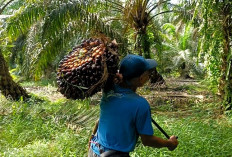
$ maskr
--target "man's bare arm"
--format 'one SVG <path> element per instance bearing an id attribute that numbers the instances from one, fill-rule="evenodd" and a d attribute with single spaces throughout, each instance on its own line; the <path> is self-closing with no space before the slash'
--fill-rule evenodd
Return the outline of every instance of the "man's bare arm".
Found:
<path id="1" fill-rule="evenodd" d="M 96 134 L 98 128 L 99 120 L 97 120 L 94 127 L 92 131 L 91 138 L 90 136 L 89 142 L 90 140 L 91 142 L 92 136 Z M 89 148 L 90 146 L 90 141 L 88 146 Z"/>
<path id="2" fill-rule="evenodd" d="M 157 148 L 167 147 L 168 149 L 172 151 L 173 150 L 177 147 L 178 143 L 178 142 L 175 136 L 171 136 L 170 139 L 166 140 L 163 139 L 155 136 L 149 135 L 140 135 L 143 145 Z"/>

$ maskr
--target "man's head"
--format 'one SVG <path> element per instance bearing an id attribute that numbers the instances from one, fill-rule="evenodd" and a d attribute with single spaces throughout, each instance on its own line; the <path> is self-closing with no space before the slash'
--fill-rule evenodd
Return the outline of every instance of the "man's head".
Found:
<path id="1" fill-rule="evenodd" d="M 124 79 L 129 80 L 133 78 L 139 77 L 140 76 L 145 72 L 156 67 L 157 66 L 157 62 L 155 60 L 151 59 L 144 59 L 142 56 L 129 54 L 121 60 L 120 65 L 119 73 L 121 73 L 122 74 Z"/>

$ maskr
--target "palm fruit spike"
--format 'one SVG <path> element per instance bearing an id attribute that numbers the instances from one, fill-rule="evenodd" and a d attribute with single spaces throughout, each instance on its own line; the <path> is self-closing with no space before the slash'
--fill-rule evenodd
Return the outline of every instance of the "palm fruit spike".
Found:
<path id="1" fill-rule="evenodd" d="M 118 64 L 119 60 L 117 50 L 117 44 L 115 40 L 109 43 L 103 41 L 99 39 L 95 39 L 89 38 L 91 39 L 85 40 L 78 46 L 74 47 L 72 51 L 61 60 L 58 67 L 57 76 L 58 91 L 60 91 L 66 98 L 71 99 L 84 99 L 85 97 L 89 97 L 101 90 L 104 86 L 107 80 L 112 79 L 116 73 L 118 68 Z"/>

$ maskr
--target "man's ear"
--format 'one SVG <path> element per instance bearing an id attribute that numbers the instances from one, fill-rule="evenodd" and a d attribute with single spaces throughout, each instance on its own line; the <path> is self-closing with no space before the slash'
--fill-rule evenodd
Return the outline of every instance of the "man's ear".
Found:
<path id="1" fill-rule="evenodd" d="M 143 75 L 141 75 L 140 77 L 139 75 L 138 81 L 139 85 L 141 85 L 143 81 Z"/>
<path id="2" fill-rule="evenodd" d="M 139 81 L 142 81 L 143 77 L 141 74 L 139 77 Z"/>

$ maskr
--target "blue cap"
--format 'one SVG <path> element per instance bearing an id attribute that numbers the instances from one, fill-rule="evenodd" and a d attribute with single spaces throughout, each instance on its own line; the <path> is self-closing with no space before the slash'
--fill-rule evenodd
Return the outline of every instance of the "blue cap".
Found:
<path id="1" fill-rule="evenodd" d="M 121 60 L 120 64 L 119 73 L 121 73 L 125 79 L 131 79 L 137 77 L 138 77 L 144 73 L 146 71 L 155 68 L 157 66 L 157 62 L 153 59 L 145 59 L 141 56 L 137 55 L 129 54 Z"/>

